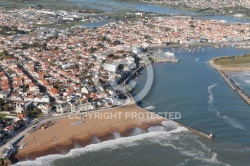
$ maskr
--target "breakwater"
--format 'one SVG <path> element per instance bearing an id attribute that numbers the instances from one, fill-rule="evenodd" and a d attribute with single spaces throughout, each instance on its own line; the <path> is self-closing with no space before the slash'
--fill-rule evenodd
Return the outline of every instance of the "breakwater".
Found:
<path id="1" fill-rule="evenodd" d="M 225 71 L 222 70 L 220 66 L 214 64 L 214 59 L 213 59 L 209 61 L 210 66 L 217 70 L 225 80 L 231 88 L 235 91 L 237 91 L 238 94 L 244 99 L 246 103 L 250 105 L 250 97 L 235 83 L 228 75 Z"/>
<path id="2" fill-rule="evenodd" d="M 175 122 L 179 125 L 186 128 L 192 133 L 204 138 L 211 139 L 215 138 L 214 137 L 213 135 L 211 136 L 208 134 L 194 128 L 190 127 L 187 126 L 179 122 L 173 121 Z M 169 120 L 168 118 L 167 120 Z M 170 121 L 172 121 L 171 119 Z"/>

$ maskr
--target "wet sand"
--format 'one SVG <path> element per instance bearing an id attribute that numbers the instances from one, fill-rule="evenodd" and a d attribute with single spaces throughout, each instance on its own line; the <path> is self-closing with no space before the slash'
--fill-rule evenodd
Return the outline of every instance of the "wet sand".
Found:
<path id="1" fill-rule="evenodd" d="M 137 127 L 146 128 L 150 126 L 159 124 L 161 121 L 165 121 L 166 119 L 162 117 L 156 115 L 152 113 L 141 108 L 135 104 L 126 106 L 102 111 L 97 111 L 87 115 L 84 119 L 70 119 L 69 117 L 55 120 L 55 124 L 45 129 L 39 129 L 29 135 L 26 135 L 22 141 L 17 145 L 21 145 L 24 141 L 28 144 L 22 149 L 19 149 L 16 156 L 18 159 L 20 161 L 28 159 L 34 159 L 38 157 L 53 154 L 67 153 L 71 149 L 75 148 L 77 146 L 83 147 L 89 144 L 94 143 L 91 138 L 94 134 L 101 140 L 107 140 L 113 138 L 112 132 L 126 133 L 130 129 Z M 78 124 L 72 125 L 73 122 L 83 122 L 82 124 Z"/>

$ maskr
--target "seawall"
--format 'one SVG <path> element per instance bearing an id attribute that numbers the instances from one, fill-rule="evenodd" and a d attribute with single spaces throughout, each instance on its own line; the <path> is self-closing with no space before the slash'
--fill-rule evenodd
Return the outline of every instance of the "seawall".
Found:
<path id="1" fill-rule="evenodd" d="M 211 140 L 215 137 L 208 135 L 210 134 L 207 134 L 201 131 L 187 126 L 179 122 L 173 121 L 175 122 L 179 125 L 188 129 L 190 132 L 199 136 L 202 137 L 209 139 L 211 139 Z M 171 121 L 172 121 L 174 120 L 169 120 Z M 170 119 L 166 119 L 168 120 Z"/>
<path id="2" fill-rule="evenodd" d="M 238 86 L 236 84 L 223 70 L 220 66 L 214 64 L 214 59 L 213 59 L 209 61 L 210 66 L 217 70 L 228 84 L 235 92 L 236 90 L 238 94 L 244 99 L 246 103 L 250 105 L 250 97 Z"/>

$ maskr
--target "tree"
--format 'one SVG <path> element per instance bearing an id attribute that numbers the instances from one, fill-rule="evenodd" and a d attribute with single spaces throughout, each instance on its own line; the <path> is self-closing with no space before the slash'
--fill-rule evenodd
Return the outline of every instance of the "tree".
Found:
<path id="1" fill-rule="evenodd" d="M 2 106 L 5 102 L 5 100 L 4 99 L 0 99 L 0 106 Z"/>
<path id="2" fill-rule="evenodd" d="M 74 57 L 77 59 L 81 59 L 81 55 L 78 54 Z"/>
<path id="3" fill-rule="evenodd" d="M 190 28 L 194 29 L 196 27 L 192 24 L 190 24 Z"/>
<path id="4" fill-rule="evenodd" d="M 3 53 L 5 56 L 9 56 L 9 53 L 5 50 L 4 49 Z"/>
<path id="5" fill-rule="evenodd" d="M 30 111 L 30 116 L 35 118 L 39 117 L 42 112 L 39 108 L 34 108 L 34 109 Z"/>
<path id="6" fill-rule="evenodd" d="M 7 104 L 6 103 L 3 107 L 4 112 L 5 111 L 9 111 L 10 110 L 10 106 Z"/>
<path id="7" fill-rule="evenodd" d="M 28 91 L 29 87 L 29 85 L 27 83 L 24 87 L 23 85 L 23 91 L 26 92 Z"/>
<path id="8" fill-rule="evenodd" d="M 39 4 L 40 5 L 35 6 L 39 9 L 43 9 L 43 6 Z"/>
<path id="9" fill-rule="evenodd" d="M 118 40 L 116 40 L 113 42 L 113 46 L 114 44 L 115 46 L 120 44 L 122 43 Z"/>
<path id="10" fill-rule="evenodd" d="M 28 110 L 24 110 L 21 112 L 25 117 L 29 117 L 29 111 Z"/>

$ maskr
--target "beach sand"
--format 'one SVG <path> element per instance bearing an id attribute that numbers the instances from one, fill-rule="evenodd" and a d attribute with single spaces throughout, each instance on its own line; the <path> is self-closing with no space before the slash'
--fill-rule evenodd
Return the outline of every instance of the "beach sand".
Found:
<path id="1" fill-rule="evenodd" d="M 132 105 L 130 105 L 118 108 L 108 109 L 110 110 L 97 111 L 89 114 L 83 119 L 71 119 L 68 117 L 55 120 L 55 124 L 45 129 L 39 129 L 29 135 L 26 135 L 23 139 L 19 144 L 19 147 L 23 142 L 27 143 L 23 149 L 19 149 L 16 156 L 19 160 L 34 159 L 38 157 L 50 154 L 57 154 L 61 152 L 67 153 L 70 149 L 74 148 L 74 143 L 79 141 L 82 147 L 92 143 L 91 138 L 94 135 L 98 136 L 101 140 L 110 139 L 107 137 L 111 137 L 111 133 L 115 131 L 121 133 L 133 128 L 138 127 L 142 128 L 146 128 L 150 126 L 160 124 L 161 121 L 165 121 L 166 119 L 143 109 L 139 107 L 135 104 Z M 82 124 L 78 124 L 72 125 L 73 122 L 83 122 Z"/>

